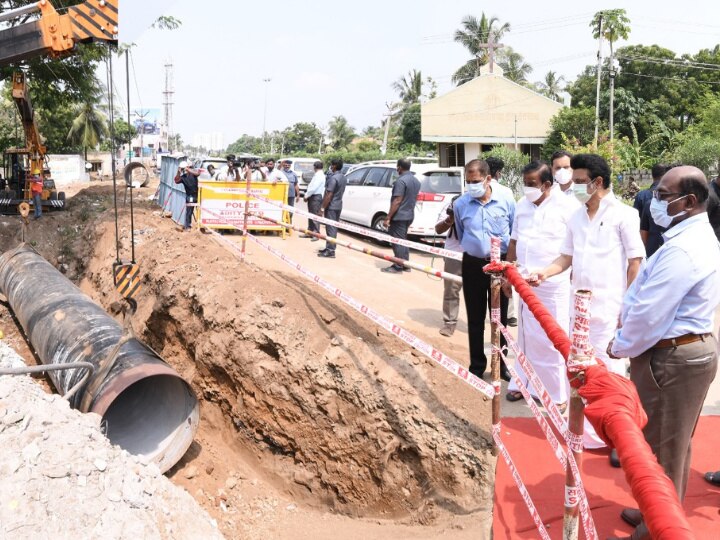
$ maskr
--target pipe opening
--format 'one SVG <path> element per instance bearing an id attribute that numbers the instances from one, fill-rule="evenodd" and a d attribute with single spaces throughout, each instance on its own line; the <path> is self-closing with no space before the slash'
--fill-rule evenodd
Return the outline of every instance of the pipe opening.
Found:
<path id="1" fill-rule="evenodd" d="M 192 443 L 199 417 L 199 407 L 196 399 L 185 381 L 174 375 L 155 375 L 138 380 L 130 385 L 114 399 L 103 416 L 103 420 L 107 426 L 106 438 L 131 454 L 141 456 L 156 463 L 163 473 L 172 467 L 182 456 Z"/>

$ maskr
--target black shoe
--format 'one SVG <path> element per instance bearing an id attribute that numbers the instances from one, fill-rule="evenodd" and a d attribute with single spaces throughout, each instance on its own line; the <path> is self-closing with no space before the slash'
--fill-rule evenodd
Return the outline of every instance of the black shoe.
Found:
<path id="1" fill-rule="evenodd" d="M 617 450 L 613 448 L 610 453 L 609 457 L 609 461 L 611 466 L 616 468 L 620 468 L 621 464 L 618 455 Z"/>
<path id="2" fill-rule="evenodd" d="M 319 257 L 328 258 L 335 258 L 335 252 L 333 251 L 328 250 L 324 250 L 317 253 L 318 258 Z"/>
<path id="3" fill-rule="evenodd" d="M 507 326 L 512 327 L 517 327 L 517 318 L 513 317 L 511 318 L 509 318 L 507 322 Z"/>
<path id="4" fill-rule="evenodd" d="M 395 274 L 399 274 L 403 272 L 404 271 L 400 268 L 396 267 L 395 265 L 390 265 L 392 266 L 386 267 L 381 269 L 382 272 Z"/>
<path id="5" fill-rule="evenodd" d="M 411 272 L 412 269 L 409 267 L 404 266 L 403 269 L 404 272 Z"/>
<path id="6" fill-rule="evenodd" d="M 323 253 L 329 250 L 326 249 L 328 248 L 324 248 L 317 251 L 318 254 Z"/>
<path id="7" fill-rule="evenodd" d="M 311 240 L 311 242 L 319 241 L 320 239 L 316 237 L 312 237 Z"/>

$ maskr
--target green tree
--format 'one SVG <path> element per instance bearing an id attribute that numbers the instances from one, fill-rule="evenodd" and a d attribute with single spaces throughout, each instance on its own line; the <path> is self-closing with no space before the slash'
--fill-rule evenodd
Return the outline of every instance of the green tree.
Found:
<path id="1" fill-rule="evenodd" d="M 421 106 L 419 103 L 415 103 L 407 107 L 401 119 L 400 130 L 402 140 L 405 144 L 418 145 L 422 143 L 421 134 Z"/>
<path id="2" fill-rule="evenodd" d="M 83 147 L 86 161 L 87 160 L 87 147 L 96 148 L 104 138 L 109 136 L 109 131 L 107 125 L 107 119 L 104 113 L 99 110 L 97 101 L 88 100 L 76 107 L 75 111 L 76 115 L 67 136 L 73 143 Z"/>
<path id="3" fill-rule="evenodd" d="M 498 64 L 504 71 L 504 77 L 519 84 L 526 84 L 528 81 L 527 77 L 532 71 L 531 65 L 526 62 L 521 54 L 515 51 L 510 47 L 505 47 L 500 52 Z"/>
<path id="4" fill-rule="evenodd" d="M 328 129 L 331 146 L 336 150 L 347 148 L 354 138 L 355 134 L 354 129 L 349 124 L 347 120 L 344 116 L 340 115 L 334 117 L 329 123 Z"/>
<path id="5" fill-rule="evenodd" d="M 320 141 L 323 136 L 322 132 L 315 123 L 300 122 L 283 130 L 284 140 L 284 150 L 286 154 L 295 154 L 299 153 L 316 154 L 320 145 Z"/>
<path id="6" fill-rule="evenodd" d="M 263 141 L 262 137 L 258 137 L 246 134 L 243 134 L 234 142 L 229 145 L 227 149 L 227 153 L 238 154 L 244 153 L 260 155 L 263 151 Z"/>
<path id="7" fill-rule="evenodd" d="M 463 18 L 460 29 L 456 30 L 454 36 L 454 41 L 464 46 L 473 57 L 454 73 L 452 80 L 456 85 L 461 85 L 479 76 L 481 67 L 489 62 L 488 50 L 481 45 L 488 43 L 491 37 L 497 44 L 505 33 L 510 31 L 510 23 L 500 24 L 499 18 L 493 17 L 488 18 L 483 11 L 480 18 L 470 15 Z"/>
<path id="8" fill-rule="evenodd" d="M 570 139 L 576 140 L 578 145 L 585 145 L 592 144 L 594 137 L 594 118 L 595 116 L 594 107 L 574 107 L 561 109 L 550 121 L 550 130 L 543 148 L 542 154 L 545 159 L 549 159 L 553 152 L 562 148 L 566 141 Z"/>
<path id="9" fill-rule="evenodd" d="M 137 133 L 137 131 L 135 127 L 127 123 L 124 119 L 120 118 L 116 115 L 114 123 L 114 140 L 116 148 L 121 147 L 128 144 Z"/>
<path id="10" fill-rule="evenodd" d="M 503 160 L 504 166 L 501 176 L 502 182 L 513 190 L 514 194 L 518 198 L 523 194 L 523 185 L 522 170 L 530 161 L 530 156 L 519 151 L 503 146 L 497 146 L 491 150 L 481 154 L 481 159 L 485 159 L 489 157 L 495 157 Z"/>
<path id="11" fill-rule="evenodd" d="M 688 165 L 693 165 L 703 170 L 706 175 L 716 172 L 720 169 L 720 140 L 714 137 L 704 136 L 697 133 L 689 133 L 683 139 L 678 147 L 673 151 L 672 155 L 675 161 Z"/>
<path id="12" fill-rule="evenodd" d="M 563 85 L 565 82 L 564 76 L 558 76 L 555 71 L 548 71 L 545 76 L 543 81 L 536 83 L 541 93 L 547 97 L 556 101 L 560 101 L 560 94 L 563 90 Z"/>
<path id="13" fill-rule="evenodd" d="M 590 24 L 593 31 L 593 36 L 596 40 L 600 37 L 600 33 L 602 28 L 602 37 L 609 42 L 610 48 L 610 58 L 613 58 L 613 44 L 619 39 L 627 39 L 630 33 L 630 22 L 625 9 L 614 9 L 600 11 L 595 14 Z"/>
<path id="14" fill-rule="evenodd" d="M 419 102 L 423 94 L 423 83 L 421 71 L 413 68 L 407 75 L 401 77 L 392 83 L 392 87 L 397 93 L 400 99 L 400 104 L 403 109 L 408 106 Z"/>

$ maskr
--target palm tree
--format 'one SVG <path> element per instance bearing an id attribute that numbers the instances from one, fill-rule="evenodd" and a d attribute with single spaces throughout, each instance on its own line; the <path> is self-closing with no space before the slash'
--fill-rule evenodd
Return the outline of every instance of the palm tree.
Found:
<path id="1" fill-rule="evenodd" d="M 400 99 L 400 103 L 405 107 L 419 102 L 422 95 L 422 88 L 423 84 L 421 70 L 413 69 L 405 76 L 400 77 L 398 80 L 392 83 L 392 88 L 397 92 Z"/>
<path id="2" fill-rule="evenodd" d="M 340 115 L 332 118 L 333 119 L 329 122 L 328 131 L 332 146 L 336 150 L 347 147 L 352 141 L 355 136 L 354 129 L 349 124 L 347 120 L 344 116 Z"/>
<path id="3" fill-rule="evenodd" d="M 451 80 L 459 86 L 480 75 L 480 68 L 489 62 L 488 50 L 481 45 L 484 43 L 488 43 L 491 37 L 497 44 L 506 32 L 510 31 L 510 23 L 500 24 L 499 19 L 495 17 L 488 18 L 483 11 L 480 18 L 470 15 L 466 16 L 461 22 L 462 28 L 455 31 L 454 41 L 463 45 L 473 57 L 468 62 L 456 71 Z"/>
<path id="4" fill-rule="evenodd" d="M 72 123 L 71 128 L 68 134 L 68 139 L 75 144 L 82 145 L 84 149 L 85 159 L 87 161 L 87 151 L 88 147 L 95 148 L 101 141 L 105 137 L 109 137 L 106 115 L 98 109 L 97 102 L 95 99 L 89 99 L 84 102 L 79 104 L 76 109 L 76 116 Z"/>
<path id="5" fill-rule="evenodd" d="M 510 47 L 505 47 L 501 52 L 498 64 L 504 71 L 504 77 L 517 83 L 524 85 L 528 82 L 527 77 L 532 71 L 531 65 L 524 61 L 523 56 L 515 51 Z"/>
<path id="6" fill-rule="evenodd" d="M 610 55 L 611 61 L 614 55 L 613 45 L 619 38 L 627 39 L 631 30 L 629 25 L 630 20 L 627 16 L 626 9 L 611 9 L 597 12 L 590 24 L 593 29 L 593 38 L 597 40 L 600 36 L 600 25 L 602 28 L 602 37 L 608 41 L 610 46 Z M 602 17 L 602 25 L 600 23 Z"/>
<path id="7" fill-rule="evenodd" d="M 562 86 L 565 82 L 564 76 L 558 76 L 556 72 L 548 70 L 543 81 L 537 83 L 541 93 L 547 97 L 556 101 L 560 101 L 560 94 L 563 90 Z"/>

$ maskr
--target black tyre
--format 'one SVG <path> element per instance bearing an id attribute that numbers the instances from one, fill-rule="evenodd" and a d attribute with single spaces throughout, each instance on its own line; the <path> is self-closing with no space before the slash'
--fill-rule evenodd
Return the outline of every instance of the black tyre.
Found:
<path id="1" fill-rule="evenodd" d="M 58 200 L 63 201 L 67 200 L 66 199 L 66 197 L 65 192 L 59 192 L 57 196 Z"/>
<path id="2" fill-rule="evenodd" d="M 381 232 L 387 235 L 387 230 L 383 227 L 382 222 L 386 219 L 387 215 L 385 214 L 379 214 L 372 220 L 372 228 L 376 231 Z M 391 245 L 390 243 L 378 240 L 374 240 L 376 244 L 386 247 Z"/>
<path id="3" fill-rule="evenodd" d="M 49 200 L 58 200 L 58 193 L 56 192 L 51 192 L 49 195 Z"/>

